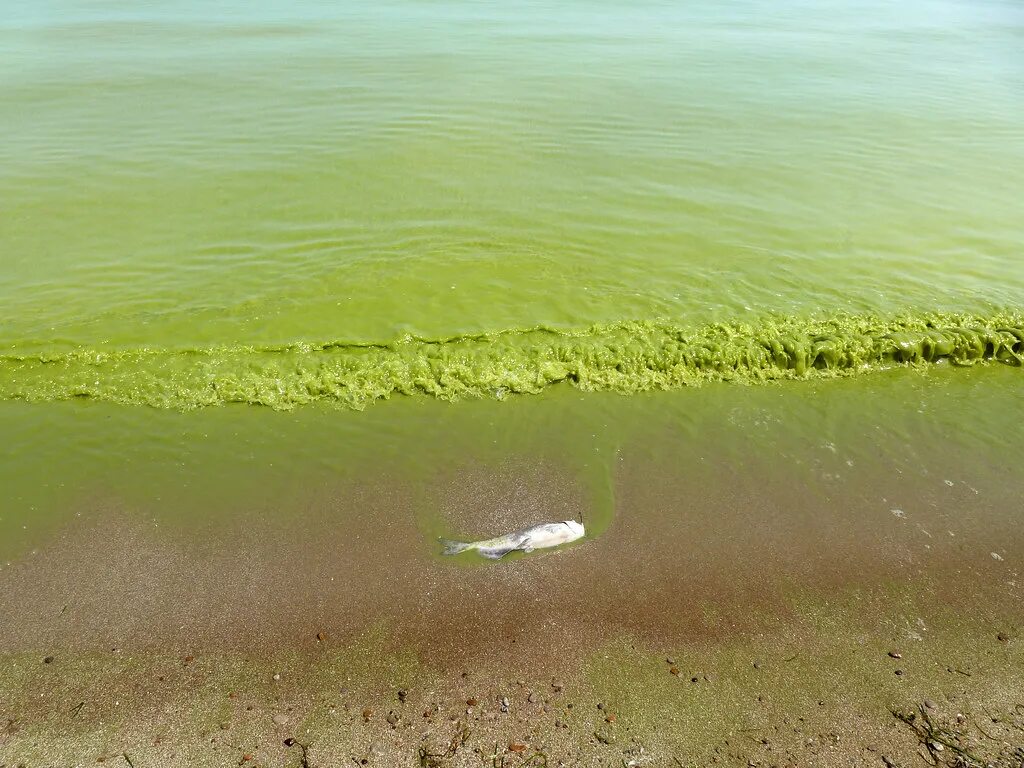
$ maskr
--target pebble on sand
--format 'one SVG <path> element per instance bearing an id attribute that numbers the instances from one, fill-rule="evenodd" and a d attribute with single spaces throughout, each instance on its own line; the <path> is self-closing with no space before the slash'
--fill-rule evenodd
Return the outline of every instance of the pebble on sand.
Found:
<path id="1" fill-rule="evenodd" d="M 44 665 L 45 664 L 49 664 L 53 662 L 55 657 L 51 656 L 46 656 L 43 660 Z"/>
<path id="2" fill-rule="evenodd" d="M 283 726 L 289 722 L 288 716 L 282 713 L 278 713 L 272 716 L 273 721 L 276 725 Z"/>
<path id="3" fill-rule="evenodd" d="M 887 655 L 891 658 L 896 659 L 903 659 L 902 654 L 897 651 L 889 651 Z"/>

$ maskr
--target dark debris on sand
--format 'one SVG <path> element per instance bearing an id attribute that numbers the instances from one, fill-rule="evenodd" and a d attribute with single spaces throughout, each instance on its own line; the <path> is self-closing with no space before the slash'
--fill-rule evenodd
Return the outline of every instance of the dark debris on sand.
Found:
<path id="1" fill-rule="evenodd" d="M 913 733 L 919 744 L 918 755 L 931 766 L 947 766 L 951 768 L 1022 768 L 1024 764 L 1024 705 L 1018 705 L 1013 712 L 998 714 L 986 712 L 984 717 L 973 716 L 958 712 L 953 715 L 936 713 L 937 705 L 931 700 L 927 700 L 911 710 L 892 710 L 893 716 Z M 896 766 L 895 762 L 885 756 L 884 761 L 887 766 Z"/>

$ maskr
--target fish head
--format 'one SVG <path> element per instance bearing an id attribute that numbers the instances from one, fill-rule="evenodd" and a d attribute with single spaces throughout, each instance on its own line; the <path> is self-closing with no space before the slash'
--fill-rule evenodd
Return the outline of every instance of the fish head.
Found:
<path id="1" fill-rule="evenodd" d="M 585 531 L 583 524 L 574 520 L 563 521 L 576 537 L 581 537 L 584 535 Z"/>

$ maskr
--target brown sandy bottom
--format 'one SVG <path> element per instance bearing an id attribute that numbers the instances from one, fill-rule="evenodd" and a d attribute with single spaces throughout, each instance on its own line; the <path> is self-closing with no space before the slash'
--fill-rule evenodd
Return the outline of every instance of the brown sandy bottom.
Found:
<path id="1" fill-rule="evenodd" d="M 128 765 L 132 766 L 557 765 L 916 765 L 921 759 L 951 765 L 1020 765 L 1024 756 L 1024 652 L 1019 570 L 1024 544 L 1018 525 L 1020 482 L 1008 466 L 979 461 L 972 467 L 947 446 L 902 466 L 885 459 L 866 467 L 833 450 L 814 452 L 814 461 L 732 459 L 680 448 L 660 463 L 624 451 L 614 468 L 615 520 L 601 536 L 559 551 L 474 566 L 437 557 L 419 512 L 423 496 L 438 499 L 448 527 L 474 535 L 572 515 L 588 506 L 586 488 L 559 467 L 516 461 L 502 467 L 464 466 L 435 479 L 428 489 L 379 479 L 309 497 L 284 516 L 276 499 L 242 519 L 212 520 L 201 530 L 174 530 L 114 501 L 82 505 L 81 515 L 51 543 L 0 569 L 0 766 Z"/>

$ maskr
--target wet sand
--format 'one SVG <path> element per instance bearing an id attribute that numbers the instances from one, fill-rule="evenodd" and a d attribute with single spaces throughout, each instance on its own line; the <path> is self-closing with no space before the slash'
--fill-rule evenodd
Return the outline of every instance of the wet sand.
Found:
<path id="1" fill-rule="evenodd" d="M 49 542 L 0 570 L 0 764 L 265 765 L 522 765 L 707 765 L 912 765 L 922 738 L 892 714 L 920 706 L 964 739 L 964 749 L 996 761 L 1024 742 L 1024 645 L 1017 635 L 1024 622 L 1019 581 L 1024 542 L 1018 519 L 1022 486 L 1012 457 L 964 456 L 953 441 L 871 453 L 871 447 L 815 446 L 770 456 L 727 440 L 694 447 L 664 439 L 661 457 L 627 444 L 613 461 L 614 521 L 608 529 L 574 547 L 491 563 L 441 558 L 418 510 L 423 496 L 438 500 L 443 527 L 477 536 L 585 512 L 593 499 L 568 468 L 517 458 L 499 466 L 468 462 L 436 476 L 427 488 L 377 477 L 307 494 L 284 519 L 269 502 L 243 516 L 212 517 L 198 529 L 169 526 L 115 500 L 93 500 Z M 931 755 L 952 760 L 959 753 L 946 746 Z"/>

